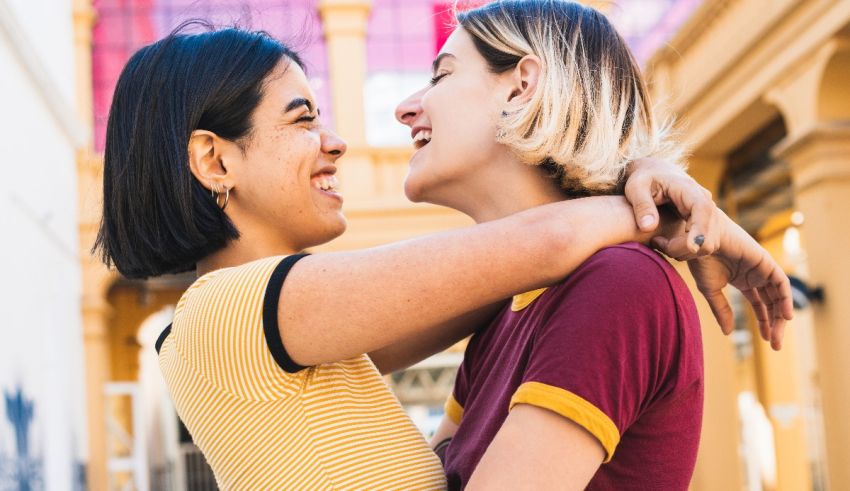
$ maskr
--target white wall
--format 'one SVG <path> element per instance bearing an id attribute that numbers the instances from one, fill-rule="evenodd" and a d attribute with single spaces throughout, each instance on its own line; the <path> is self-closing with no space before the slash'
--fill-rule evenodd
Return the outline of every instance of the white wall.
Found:
<path id="1" fill-rule="evenodd" d="M 0 229 L 5 235 L 0 242 L 0 391 L 9 394 L 21 389 L 25 398 L 32 401 L 34 413 L 30 429 L 30 456 L 35 462 L 36 489 L 74 489 L 76 467 L 85 460 L 84 394 L 80 297 L 81 289 L 77 227 L 77 204 L 74 142 L 69 138 L 68 127 L 57 114 L 73 118 L 75 87 L 71 0 L 0 0 L 0 57 Z M 0 463 L 17 456 L 14 430 L 8 418 L 5 401 L 0 398 Z M 40 68 L 41 78 L 49 83 L 39 86 L 33 77 L 32 67 Z M 0 489 L 9 484 L 7 471 L 0 465 Z M 20 28 L 18 35 L 10 36 L 9 25 Z M 21 40 L 29 51 L 22 62 Z"/>

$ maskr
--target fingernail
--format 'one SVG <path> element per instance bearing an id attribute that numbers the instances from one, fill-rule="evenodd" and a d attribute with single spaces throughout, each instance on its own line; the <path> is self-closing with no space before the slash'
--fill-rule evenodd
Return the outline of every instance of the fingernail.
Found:
<path id="1" fill-rule="evenodd" d="M 701 234 L 694 237 L 694 243 L 698 246 L 702 246 L 704 243 L 705 239 L 704 235 Z"/>
<path id="2" fill-rule="evenodd" d="M 641 228 L 645 228 L 651 226 L 654 222 L 654 217 L 651 215 L 644 215 L 640 220 L 640 224 Z"/>

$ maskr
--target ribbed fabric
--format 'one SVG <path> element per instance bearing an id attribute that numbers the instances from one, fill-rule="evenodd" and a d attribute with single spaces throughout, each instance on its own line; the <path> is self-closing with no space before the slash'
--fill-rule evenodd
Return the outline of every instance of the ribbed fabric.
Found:
<path id="1" fill-rule="evenodd" d="M 178 301 L 171 333 L 164 339 L 159 356 L 160 366 L 179 415 L 212 468 L 222 490 L 422 490 L 445 489 L 445 479 L 441 464 L 388 388 L 378 371 L 366 355 L 340 362 L 315 366 L 293 373 L 286 373 L 273 359 L 264 336 L 262 320 L 263 299 L 270 276 L 283 257 L 270 257 L 237 267 L 215 271 L 198 279 Z"/>

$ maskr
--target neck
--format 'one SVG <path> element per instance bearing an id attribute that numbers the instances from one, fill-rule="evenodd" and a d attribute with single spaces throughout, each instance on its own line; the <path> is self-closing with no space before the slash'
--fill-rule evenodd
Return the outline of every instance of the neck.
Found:
<path id="1" fill-rule="evenodd" d="M 534 207 L 565 200 L 567 196 L 561 190 L 556 180 L 548 176 L 540 167 L 526 165 L 514 160 L 507 166 L 491 166 L 488 173 L 476 175 L 474 186 L 460 182 L 444 190 L 445 199 L 440 199 L 438 204 L 448 206 L 470 216 L 478 223 L 499 219 Z"/>
<path id="2" fill-rule="evenodd" d="M 238 239 L 230 242 L 223 248 L 199 260 L 196 265 L 196 273 L 198 277 L 221 268 L 236 266 L 266 257 L 291 254 L 301 251 L 301 247 L 291 243 L 284 237 L 277 237 L 275 233 L 255 227 L 236 225 L 241 235 Z"/>

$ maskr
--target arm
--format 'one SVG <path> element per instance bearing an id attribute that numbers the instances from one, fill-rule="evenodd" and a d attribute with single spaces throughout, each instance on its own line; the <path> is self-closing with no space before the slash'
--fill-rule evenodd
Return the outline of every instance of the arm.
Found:
<path id="1" fill-rule="evenodd" d="M 485 327 L 495 316 L 504 304 L 503 300 L 462 315 L 389 346 L 370 352 L 369 356 L 382 374 L 388 374 L 408 367 L 437 353 L 444 351 L 459 341 L 469 336 L 479 329 Z"/>
<path id="2" fill-rule="evenodd" d="M 634 218 L 644 232 L 653 232 L 660 225 L 657 205 L 671 203 L 678 214 L 687 220 L 677 222 L 681 230 L 661 234 L 674 240 L 657 239 L 656 245 L 667 255 L 682 260 L 689 260 L 689 266 L 700 291 L 707 300 L 723 332 L 729 335 L 733 328 L 732 312 L 722 290 L 728 283 L 740 289 L 750 302 L 759 322 L 763 338 L 770 341 L 775 350 L 781 347 L 785 321 L 792 319 L 793 313 L 789 281 L 775 262 L 764 249 L 718 209 L 710 193 L 692 178 L 678 165 L 652 159 L 636 160 L 629 168 L 625 190 L 626 197 L 633 207 Z M 369 354 L 383 374 L 402 368 L 442 350 L 470 334 L 491 319 L 496 310 L 495 306 L 485 307 L 424 330 L 415 336 Z M 704 243 L 698 245 L 696 239 L 700 235 Z"/>
<path id="3" fill-rule="evenodd" d="M 549 410 L 526 404 L 520 404 L 513 408 L 476 468 L 466 488 L 471 491 L 482 490 L 581 490 L 585 488 L 603 461 L 606 453 L 598 440 L 579 425 Z"/>
<path id="4" fill-rule="evenodd" d="M 656 244 L 667 255 L 682 260 L 690 259 L 689 266 L 700 290 L 707 300 L 723 332 L 729 334 L 732 330 L 732 313 L 721 289 L 728 284 L 738 287 L 750 302 L 759 320 L 762 336 L 777 350 L 781 345 L 785 319 L 790 320 L 793 315 L 789 282 L 775 262 L 761 246 L 741 235 L 742 230 L 718 209 L 709 192 L 677 165 L 653 159 L 641 159 L 632 163 L 628 170 L 625 195 L 633 207 L 634 218 L 644 232 L 653 232 L 659 225 L 658 205 L 670 203 L 685 221 L 661 221 L 662 225 L 675 225 L 682 230 L 664 232 Z M 497 309 L 496 305 L 482 308 L 422 331 L 417 335 L 369 354 L 383 374 L 403 368 L 442 350 L 469 335 L 492 318 Z M 748 285 L 728 275 L 726 271 L 748 271 Z M 714 258 L 697 259 L 708 254 L 717 254 Z M 697 236 L 702 236 L 702 244 L 697 245 Z M 663 236 L 675 238 L 668 241 Z"/>
<path id="5" fill-rule="evenodd" d="M 443 463 L 445 463 L 445 453 L 449 443 L 458 429 L 459 425 L 446 415 L 444 415 L 437 429 L 430 442 L 430 446 L 435 452 Z"/>
<path id="6" fill-rule="evenodd" d="M 288 353 L 297 364 L 311 365 L 340 360 L 377 350 L 414 337 L 462 315 L 516 294 L 554 283 L 565 276 L 599 249 L 607 245 L 645 238 L 637 231 L 630 206 L 621 197 L 598 197 L 549 204 L 484 224 L 376 248 L 351 252 L 320 254 L 303 259 L 292 270 L 282 290 L 278 313 L 281 336 Z"/>

